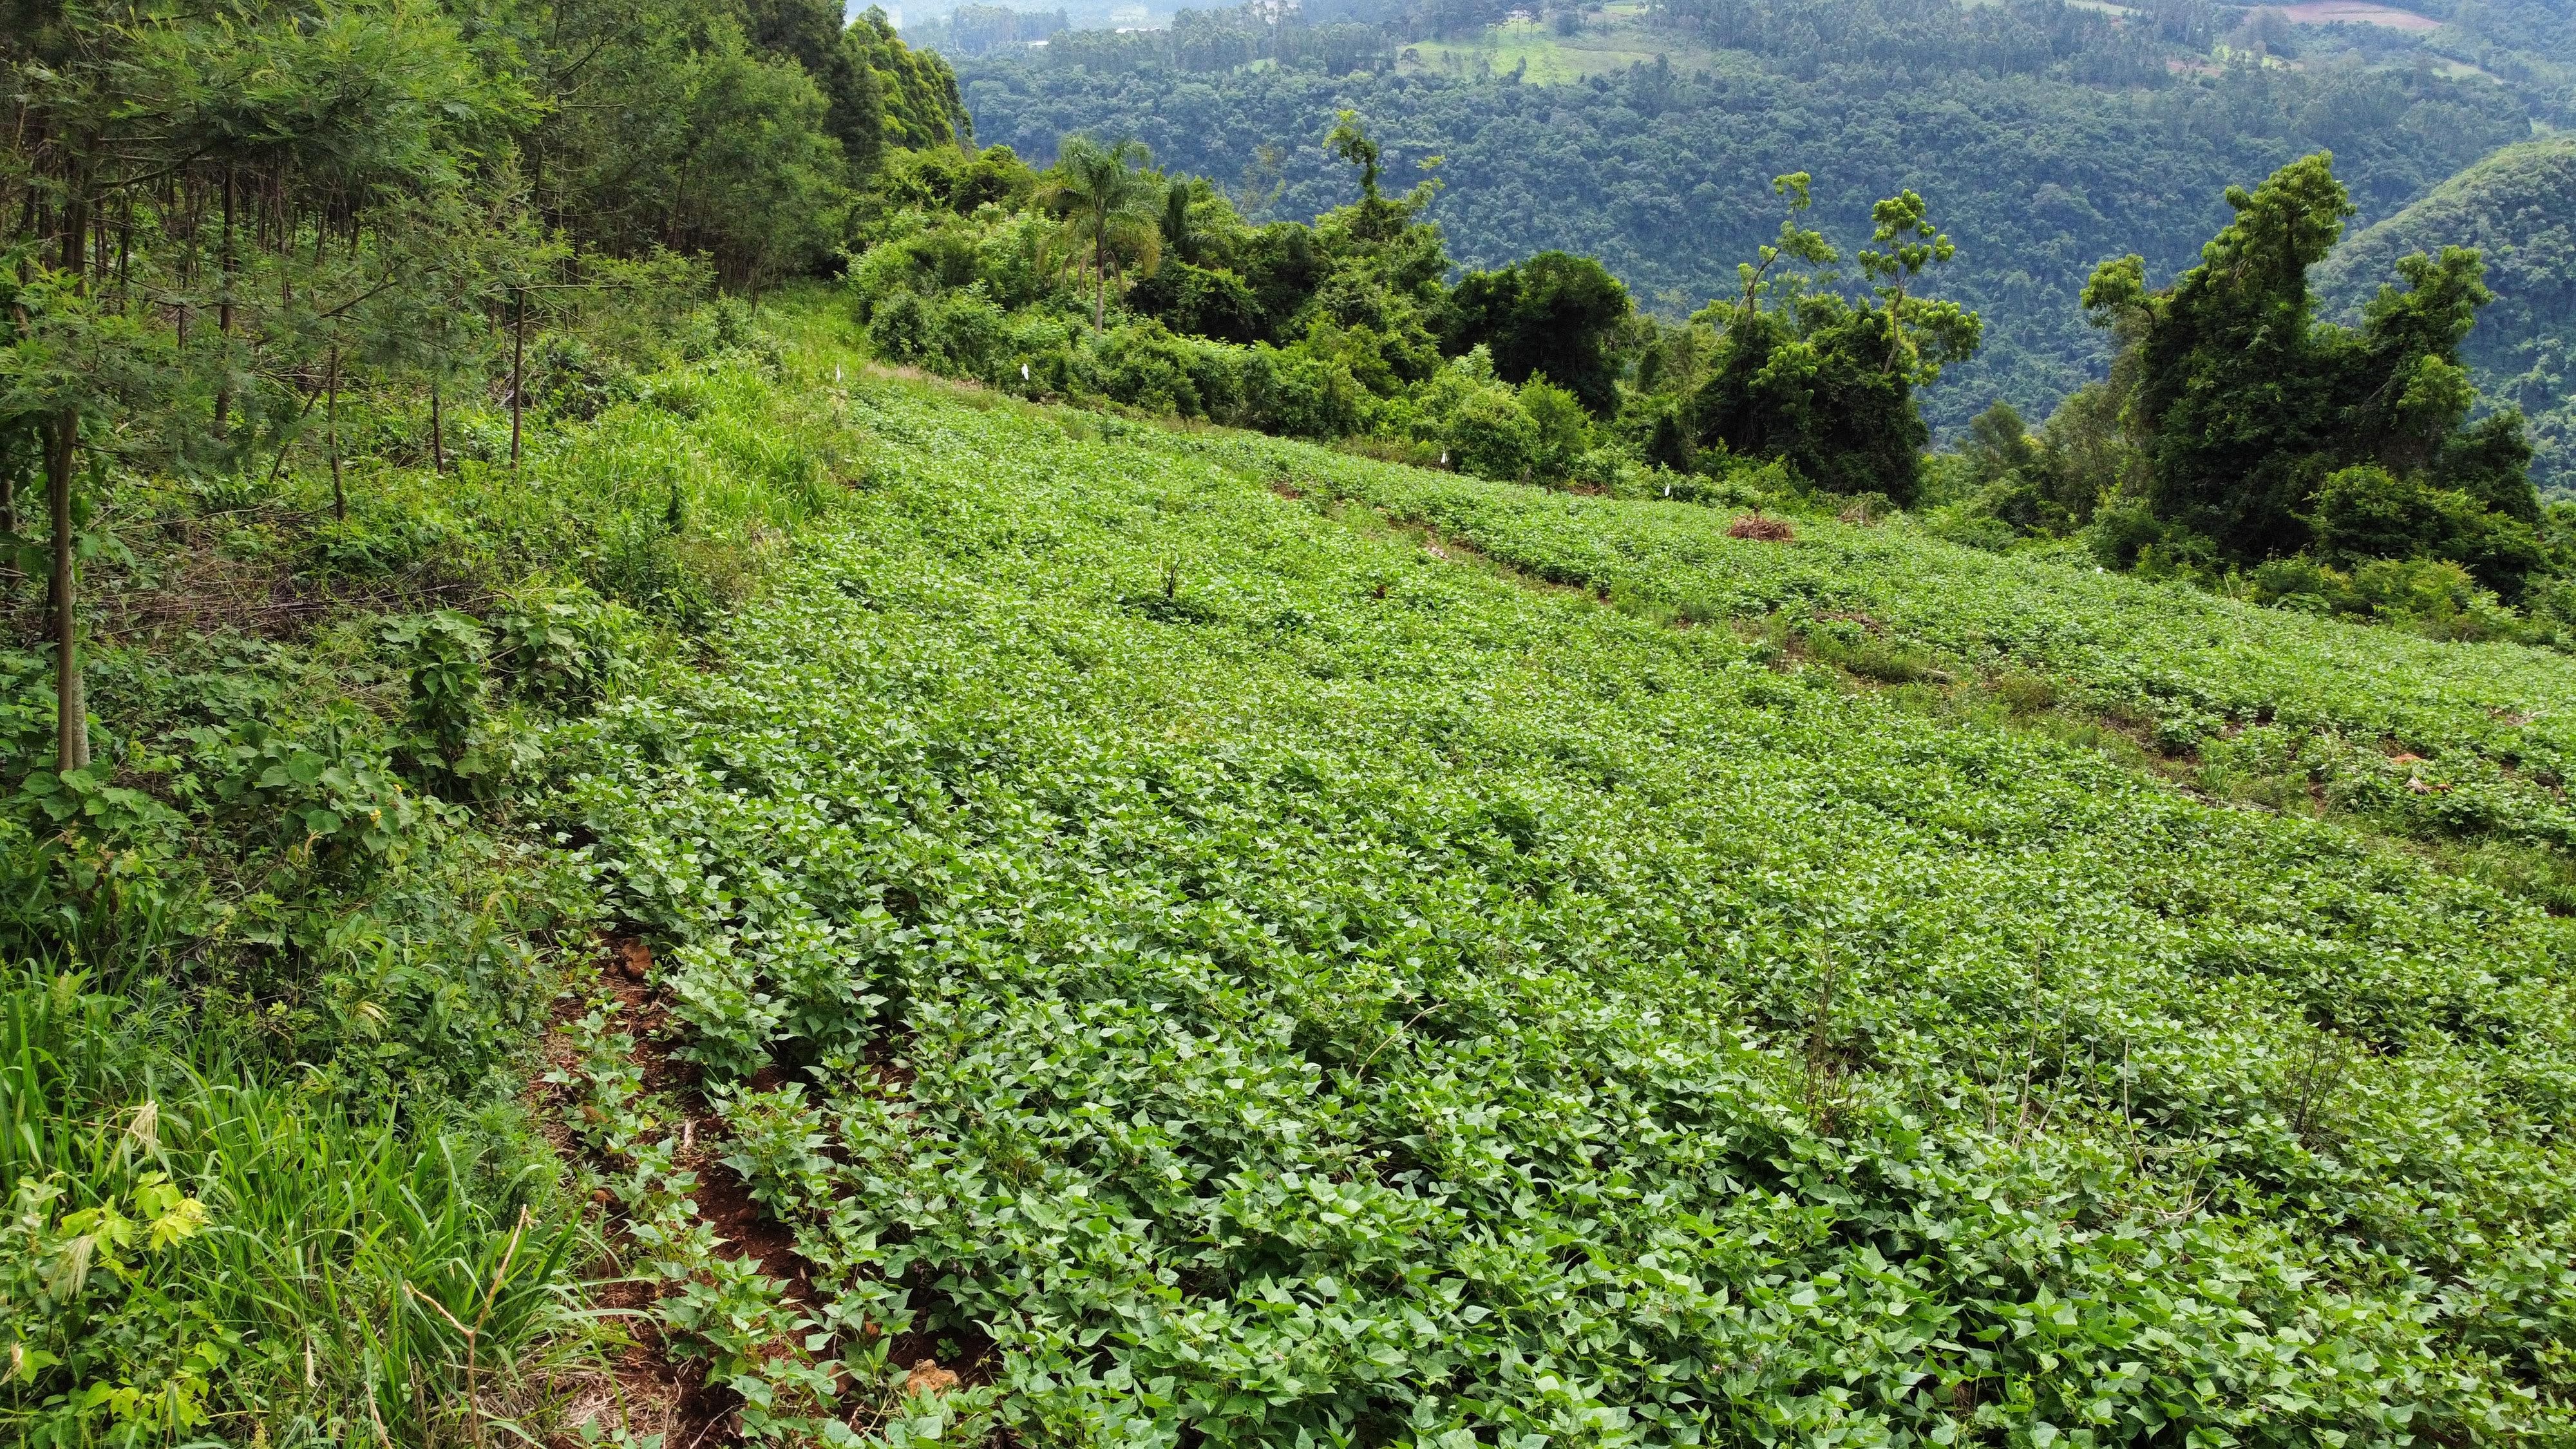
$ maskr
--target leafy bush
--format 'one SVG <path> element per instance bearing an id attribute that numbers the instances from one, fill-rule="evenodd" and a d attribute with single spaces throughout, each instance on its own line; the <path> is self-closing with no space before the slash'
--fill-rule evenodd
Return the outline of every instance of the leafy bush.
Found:
<path id="1" fill-rule="evenodd" d="M 490 646 L 485 631 L 477 621 L 453 610 L 439 610 L 394 621 L 385 630 L 385 642 L 397 651 L 408 678 L 407 722 L 415 733 L 418 756 L 435 768 L 454 770 L 463 759 L 487 713 L 485 665 Z"/>
<path id="2" fill-rule="evenodd" d="M 543 335 L 530 349 L 526 364 L 530 406 L 557 418 L 587 422 L 613 404 L 632 400 L 639 393 L 634 372 L 611 358 L 602 355 L 578 336 L 551 332 Z"/>
<path id="3" fill-rule="evenodd" d="M 1540 428 L 1509 390 L 1497 385 L 1479 389 L 1458 402 L 1446 419 L 1443 431 L 1452 461 L 1460 470 L 1488 478 L 1524 480 L 1536 473 L 1542 458 Z"/>
<path id="4" fill-rule="evenodd" d="M 2435 486 L 2416 476 L 2401 478 L 2377 466 L 2357 466 L 2331 473 L 2317 489 L 2311 517 L 2319 552 L 2329 562 L 2351 567 L 2373 560 L 2440 559 L 2454 561 L 2472 571 L 2485 586 L 2509 594 L 2519 593 L 2523 580 L 2542 562 L 2539 540 L 2526 523 L 2494 512 L 2464 492 Z"/>
<path id="5" fill-rule="evenodd" d="M 1140 283 L 1128 301 L 1133 308 L 1168 325 L 1173 331 L 1241 345 L 1261 340 L 1263 328 L 1259 303 L 1242 281 L 1230 272 L 1215 271 L 1176 261 L 1165 263 Z"/>
<path id="6" fill-rule="evenodd" d="M 591 704 L 630 678 L 635 668 L 637 623 L 629 611 L 582 585 L 531 584 L 507 598 L 491 613 L 491 663 L 521 694 L 567 709 Z"/>

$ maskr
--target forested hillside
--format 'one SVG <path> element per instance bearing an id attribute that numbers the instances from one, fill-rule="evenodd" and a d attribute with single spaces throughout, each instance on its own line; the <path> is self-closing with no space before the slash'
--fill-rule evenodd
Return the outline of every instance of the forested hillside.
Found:
<path id="1" fill-rule="evenodd" d="M 2224 216 L 2224 188 L 2315 149 L 2332 149 L 2365 223 L 2388 216 L 2488 150 L 2529 135 L 2529 99 L 2486 80 L 2449 81 L 2428 70 L 2374 69 L 2313 41 L 2310 70 L 2236 66 L 2170 75 L 2161 35 L 2053 2 L 1960 9 L 1939 0 L 1896 6 L 1813 0 L 1787 7 L 1715 7 L 1671 37 L 1680 62 L 1556 87 L 1363 69 L 1319 55 L 1246 71 L 1232 52 L 1181 27 L 1163 44 L 1137 36 L 959 62 L 978 136 L 1043 160 L 1068 131 L 1140 137 L 1166 166 L 1210 176 L 1268 204 L 1261 214 L 1302 218 L 1342 199 L 1320 141 L 1340 108 L 1357 109 L 1386 141 L 1394 175 L 1437 155 L 1447 190 L 1432 212 L 1461 262 L 1489 267 L 1551 246 L 1599 258 L 1647 304 L 1677 317 L 1730 290 L 1734 263 L 1769 235 L 1768 179 L 1786 171 L 1809 171 L 1828 228 L 1863 228 L 1867 200 L 1911 186 L 1945 218 L 1961 249 L 1949 288 L 1988 320 L 1985 351 L 1925 398 L 1936 424 L 1950 430 L 1999 397 L 2039 414 L 2102 368 L 2107 348 L 2074 304 L 2087 272 L 2103 258 L 2137 250 L 2160 279 L 2187 265 Z M 2205 49 L 2215 33 L 2178 13 L 2173 32 Z"/>
<path id="2" fill-rule="evenodd" d="M 2506 148 L 2480 161 L 2399 213 L 2347 239 L 2319 270 L 2319 293 L 2329 307 L 2357 313 L 2399 255 L 2454 245 L 2477 247 L 2487 259 L 2487 277 L 2499 300 L 2483 313 L 2464 350 L 2481 390 L 2494 404 L 2519 406 L 2529 417 L 2541 450 L 2533 474 L 2547 492 L 2576 491 L 2576 137 L 2554 136 Z"/>

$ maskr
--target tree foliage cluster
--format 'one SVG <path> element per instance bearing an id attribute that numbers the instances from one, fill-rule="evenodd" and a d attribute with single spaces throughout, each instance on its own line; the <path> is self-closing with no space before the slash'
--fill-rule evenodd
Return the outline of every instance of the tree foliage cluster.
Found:
<path id="1" fill-rule="evenodd" d="M 2531 452 L 2519 413 L 2504 412 L 2467 424 L 2477 394 L 2458 355 L 2482 305 L 2493 300 L 2477 252 L 2456 246 L 2397 259 L 2398 285 L 2382 286 L 2357 330 L 2317 321 L 2307 274 L 2337 242 L 2352 207 L 2323 154 L 2286 166 L 2253 191 L 2231 189 L 2228 199 L 2238 216 L 2205 247 L 2203 261 L 2162 291 L 2148 292 L 2136 256 L 2103 264 L 2082 297 L 2089 313 L 2124 339 L 2125 417 L 2144 449 L 2147 485 L 2136 500 L 2157 520 L 2241 566 L 2314 548 L 2331 564 L 2426 550 L 2454 558 L 2509 595 L 2539 563 L 2537 501 L 2527 475 Z"/>
<path id="2" fill-rule="evenodd" d="M 2036 418 L 2106 368 L 2107 342 L 2068 304 L 2101 258 L 2137 250 L 2157 279 L 2179 272 L 2226 219 L 2224 188 L 2329 148 L 2364 220 L 2390 215 L 2490 149 L 2529 135 L 2529 108 L 2521 94 L 2493 83 L 2310 54 L 2298 70 L 2248 65 L 2147 70 L 2131 81 L 2088 84 L 2069 69 L 2090 43 L 2131 44 L 2095 11 L 2068 7 L 1894 7 L 1840 3 L 1781 9 L 1807 28 L 1701 61 L 1677 46 L 1674 62 L 1562 86 L 1468 82 L 1365 68 L 1354 74 L 1289 64 L 1202 71 L 1078 56 L 1060 37 L 1043 51 L 961 62 L 960 77 L 981 138 L 1042 156 L 1067 132 L 1137 136 L 1165 166 L 1222 182 L 1253 220 L 1317 215 L 1346 194 L 1326 156 L 1297 139 L 1321 134 L 1341 108 L 1367 113 L 1396 166 L 1440 154 L 1448 187 L 1431 214 L 1463 265 L 1490 268 L 1549 249 L 1599 259 L 1654 314 L 1674 320 L 1732 289 L 1734 263 L 1771 238 L 1770 177 L 1801 170 L 1814 176 L 1818 224 L 1837 237 L 1870 232 L 1869 202 L 1912 187 L 1926 198 L 1961 249 L 1944 289 L 1988 321 L 1986 346 L 1925 398 L 1930 421 L 1947 438 L 1996 397 Z M 2000 30 L 1991 56 L 1970 41 L 2009 21 L 2028 30 Z"/>
<path id="3" fill-rule="evenodd" d="M 86 502 L 75 477 L 143 467 L 206 476 L 279 469 L 299 441 L 327 453 L 338 485 L 343 395 L 388 388 L 425 404 L 424 453 L 443 467 L 457 395 L 502 387 L 512 403 L 512 457 L 528 393 L 531 313 L 539 333 L 538 367 L 600 368 L 544 341 L 548 322 L 590 317 L 592 340 L 635 361 L 668 346 L 656 330 L 702 298 L 708 277 L 746 288 L 813 265 L 842 239 L 854 190 L 904 148 L 953 145 L 965 126 L 945 63 L 905 48 L 879 15 L 848 26 L 815 0 L 758 0 L 742 8 L 585 3 L 457 7 L 375 0 L 328 8 L 232 0 L 206 8 L 34 3 L 16 6 L 0 54 L 9 81 L 10 138 L 0 152 L 0 293 L 8 326 L 0 363 L 0 536 L 51 543 L 47 599 L 62 676 L 62 764 L 82 763 L 73 583 Z M 46 490 L 41 522 L 20 501 L 38 481 Z"/>
<path id="4" fill-rule="evenodd" d="M 2348 237 L 2312 273 L 2321 313 L 2356 320 L 2398 258 L 2415 251 L 2438 253 L 2445 244 L 2475 247 L 2484 261 L 2486 285 L 2496 294 L 2459 350 L 2481 394 L 2491 405 L 2519 407 L 2528 418 L 2536 454 L 2533 476 L 2546 495 L 2576 493 L 2576 138 L 2556 134 L 2511 146 L 2484 158 L 2403 211 Z"/>
<path id="5" fill-rule="evenodd" d="M 1044 174 L 997 146 L 973 161 L 929 154 L 892 169 L 880 190 L 872 243 L 850 266 L 861 321 L 880 354 L 1032 395 L 1083 396 L 1296 434 L 1355 438 L 1399 455 L 1500 478 L 1639 487 L 1645 464 L 1661 463 L 1693 491 L 1747 468 L 1785 466 L 1787 484 L 1910 502 L 1927 433 L 1915 392 L 1977 349 L 1975 314 L 1924 291 L 1925 274 L 1956 254 L 1912 191 L 1884 201 L 1848 282 L 1823 234 L 1791 223 L 1745 274 L 1743 296 L 1675 329 L 1638 314 L 1626 289 L 1595 260 L 1552 251 L 1446 282 L 1452 267 L 1439 229 L 1420 218 L 1438 189 L 1434 177 L 1389 196 L 1379 141 L 1346 112 L 1323 148 L 1356 172 L 1358 198 L 1313 222 L 1250 224 L 1221 189 L 1203 179 L 1150 172 L 1143 146 L 1069 136 Z M 1781 178 L 1795 216 L 1808 206 L 1807 177 Z"/>
<path id="6" fill-rule="evenodd" d="M 1222 190 L 1201 179 L 1154 172 L 1143 146 L 1069 136 L 1043 174 L 999 146 L 974 157 L 922 154 L 891 168 L 879 186 L 867 243 L 849 269 L 862 323 L 880 354 L 1036 394 L 1104 397 L 1121 403 L 1315 436 L 1438 430 L 1415 406 L 1455 354 L 1495 342 L 1521 362 L 1508 383 L 1527 383 L 1534 369 L 1579 370 L 1550 349 L 1599 347 L 1628 317 L 1626 294 L 1593 263 L 1554 258 L 1591 288 L 1577 332 L 1561 341 L 1545 335 L 1561 320 L 1495 295 L 1470 319 L 1450 305 L 1449 261 L 1437 229 L 1419 220 L 1437 186 L 1430 177 L 1397 196 L 1386 191 L 1378 145 L 1354 116 L 1343 116 L 1328 145 L 1357 175 L 1359 197 L 1308 224 L 1250 224 Z M 1520 403 L 1489 367 L 1468 389 L 1519 418 Z M 1518 281 L 1515 272 L 1477 282 L 1493 291 Z M 1575 432 L 1589 426 L 1574 405 Z"/>
<path id="7" fill-rule="evenodd" d="M 2102 264 L 2081 300 L 2118 346 L 2109 377 L 2074 393 L 2036 434 L 2007 403 L 1978 416 L 1959 450 L 1933 462 L 1934 528 L 1958 540 L 2001 549 L 2031 535 L 2083 539 L 2104 564 L 2207 582 L 2254 599 L 2318 612 L 2406 621 L 2440 634 L 2560 638 L 2576 559 L 2576 510 L 2543 503 L 2531 477 L 2535 450 L 2523 416 L 2508 398 L 2482 400 L 2462 346 L 2494 299 L 2479 251 L 2457 245 L 2385 259 L 2387 279 L 2350 325 L 2322 319 L 2309 274 L 2333 249 L 2353 208 L 2322 152 L 2227 196 L 2236 216 L 2170 286 L 2150 290 L 2136 255 Z"/>
<path id="8" fill-rule="evenodd" d="M 947 14 L 904 27 L 903 38 L 909 45 L 945 55 L 965 57 L 1037 44 L 1066 31 L 1071 24 L 1065 11 L 1019 11 L 1006 6 L 966 4 L 953 8 Z"/>

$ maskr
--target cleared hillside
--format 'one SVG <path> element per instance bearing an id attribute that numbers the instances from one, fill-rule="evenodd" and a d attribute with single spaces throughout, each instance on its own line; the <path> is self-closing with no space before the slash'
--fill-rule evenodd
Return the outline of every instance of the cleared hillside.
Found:
<path id="1" fill-rule="evenodd" d="M 2477 247 L 2486 258 L 2488 285 L 2498 294 L 2462 350 L 2482 393 L 2494 402 L 2519 406 L 2531 420 L 2540 451 L 2532 473 L 2543 492 L 2563 495 L 2576 490 L 2576 135 L 2559 134 L 2504 148 L 2477 162 L 2402 211 L 2349 237 L 2319 270 L 2314 281 L 2329 307 L 2356 312 L 2393 274 L 2393 263 L 2405 254 L 2453 245 Z"/>
<path id="2" fill-rule="evenodd" d="M 888 1340 L 931 1346 L 966 1382 L 914 1400 L 902 1432 L 1051 1442 L 1664 1444 L 1781 1439 L 2463 1441 L 2567 1432 L 2576 1056 L 2565 922 L 2336 820 L 2208 803 L 2094 746 L 1941 713 L 1825 660 L 1824 638 L 1873 609 L 2010 614 L 2046 581 L 1976 573 L 1967 554 L 1895 535 L 1727 545 L 1724 513 L 1666 504 L 1615 514 L 1520 489 L 1439 504 L 1446 481 L 1303 447 L 1020 406 L 931 384 L 862 378 L 843 413 L 865 476 L 717 637 L 718 667 L 627 700 L 560 744 L 551 824 L 582 843 L 612 911 L 650 945 L 646 986 L 579 1025 L 587 1121 L 629 1208 L 655 1209 L 681 1119 L 793 1239 L 727 1301 L 779 1339 L 728 1358 L 791 1409 L 802 1355 L 884 1364 Z M 2562 669 L 2326 625 L 2313 637 L 2129 585 L 2064 596 L 2064 633 L 2198 632 L 2260 673 L 2325 640 L 2340 650 L 2274 704 L 2352 720 L 2560 711 L 2574 694 Z M 1638 573 L 1683 550 L 1798 624 L 1766 638 L 1548 583 L 1535 563 L 1553 516 Z M 665 1016 L 715 1115 L 645 1109 L 621 1032 Z M 1868 599 L 1799 591 L 1789 576 L 1878 551 L 1885 560 Z M 1437 505 L 1483 512 L 1441 521 L 1521 570 L 1396 524 Z M 2028 667 L 2076 692 L 2107 686 L 2096 664 L 2036 649 Z M 815 345 L 784 384 L 818 388 L 847 358 Z"/>

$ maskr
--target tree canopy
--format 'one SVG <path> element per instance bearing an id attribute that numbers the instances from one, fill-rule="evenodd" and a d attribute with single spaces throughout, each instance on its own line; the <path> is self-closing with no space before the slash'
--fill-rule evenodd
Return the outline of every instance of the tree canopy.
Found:
<path id="1" fill-rule="evenodd" d="M 1468 273 L 1451 294 L 1450 350 L 1462 352 L 1480 344 L 1490 348 L 1498 377 L 1516 385 L 1539 375 L 1569 390 L 1593 413 L 1606 415 L 1616 410 L 1619 367 L 1612 350 L 1632 310 L 1627 291 L 1597 260 L 1548 250 L 1497 271 Z"/>
<path id="2" fill-rule="evenodd" d="M 2117 332 L 2135 357 L 2128 411 L 2150 463 L 2144 501 L 2157 518 L 2237 563 L 2253 563 L 2320 544 L 2341 557 L 2387 555 L 2401 532 L 2418 540 L 2407 548 L 2454 556 L 2509 594 L 2536 560 L 2536 509 L 2520 415 L 2506 412 L 2469 427 L 2476 396 L 2459 351 L 2489 293 L 2478 253 L 2462 247 L 2398 259 L 2398 284 L 2383 285 L 2357 330 L 2317 320 L 2307 274 L 2332 250 L 2353 207 L 2322 152 L 2285 166 L 2252 191 L 2232 187 L 2226 198 L 2236 215 L 2170 288 L 2148 291 L 2138 256 L 2102 264 L 2082 297 L 2096 323 Z"/>

